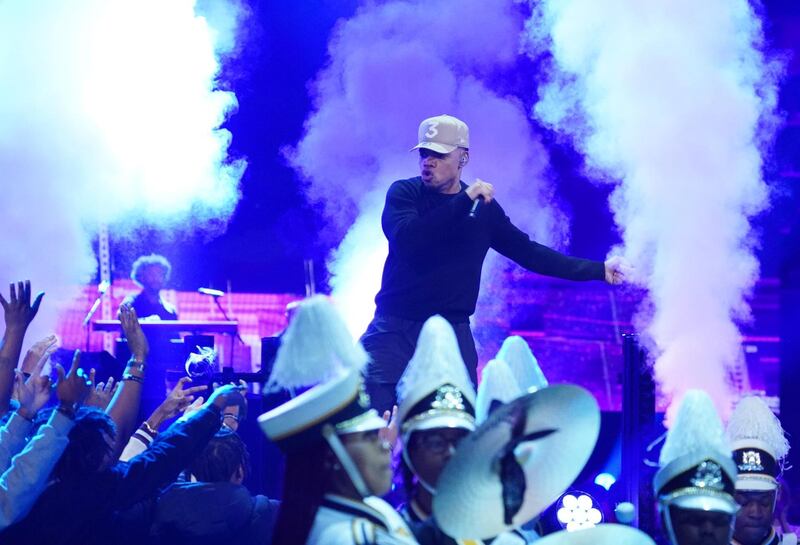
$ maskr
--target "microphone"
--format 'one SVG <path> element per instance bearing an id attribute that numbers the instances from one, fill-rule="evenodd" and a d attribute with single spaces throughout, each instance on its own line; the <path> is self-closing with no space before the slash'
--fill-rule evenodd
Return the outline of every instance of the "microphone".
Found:
<path id="1" fill-rule="evenodd" d="M 224 291 L 214 289 L 201 287 L 197 291 L 203 294 L 211 296 L 215 298 L 221 297 L 225 295 Z"/>
<path id="2" fill-rule="evenodd" d="M 482 194 L 474 200 L 468 215 L 468 217 L 474 219 L 476 218 L 481 205 L 484 201 Z"/>
<path id="3" fill-rule="evenodd" d="M 101 303 L 102 298 L 107 292 L 110 286 L 110 282 L 104 279 L 98 286 L 98 294 L 92 306 L 86 315 L 82 323 L 82 327 L 87 327 L 91 320 L 91 319 L 99 307 Z"/>

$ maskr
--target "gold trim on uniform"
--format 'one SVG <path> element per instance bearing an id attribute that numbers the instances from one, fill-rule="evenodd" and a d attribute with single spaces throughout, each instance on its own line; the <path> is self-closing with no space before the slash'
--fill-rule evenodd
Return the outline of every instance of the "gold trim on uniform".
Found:
<path id="1" fill-rule="evenodd" d="M 670 502 L 678 497 L 685 496 L 704 496 L 711 497 L 728 501 L 733 505 L 737 504 L 730 494 L 712 489 L 704 489 L 692 487 L 684 487 L 686 488 L 677 489 L 668 494 L 663 496 L 659 496 L 659 501 L 666 502 Z"/>
<path id="2" fill-rule="evenodd" d="M 418 414 L 405 422 L 402 427 L 403 434 L 404 433 L 408 432 L 410 428 L 413 428 L 415 423 L 427 420 L 433 417 L 440 416 L 449 416 L 463 421 L 468 424 L 474 425 L 475 422 L 473 417 L 464 411 L 456 409 L 431 409 Z"/>
<path id="3" fill-rule="evenodd" d="M 370 410 L 347 420 L 343 421 L 339 423 L 334 426 L 337 432 L 346 432 L 350 428 L 357 427 L 357 425 L 364 421 L 371 419 L 375 416 L 377 416 L 377 412 L 372 412 L 374 411 Z"/>

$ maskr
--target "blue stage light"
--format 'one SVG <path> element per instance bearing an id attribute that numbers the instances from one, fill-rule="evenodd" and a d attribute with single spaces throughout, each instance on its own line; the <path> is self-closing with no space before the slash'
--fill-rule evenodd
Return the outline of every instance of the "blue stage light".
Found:
<path id="1" fill-rule="evenodd" d="M 565 530 L 570 531 L 574 531 L 586 528 L 594 527 L 602 522 L 603 518 L 602 512 L 598 509 L 596 501 L 589 495 L 579 491 L 575 491 L 563 495 L 559 502 L 559 507 L 556 515 L 558 521 Z"/>

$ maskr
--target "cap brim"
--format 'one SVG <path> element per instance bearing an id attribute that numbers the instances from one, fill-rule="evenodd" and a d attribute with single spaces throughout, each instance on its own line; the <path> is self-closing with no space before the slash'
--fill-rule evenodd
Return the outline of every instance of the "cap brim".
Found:
<path id="1" fill-rule="evenodd" d="M 467 418 L 447 414 L 443 414 L 424 419 L 414 423 L 414 425 L 410 426 L 405 430 L 405 434 L 409 434 L 414 432 L 440 428 L 451 428 L 463 429 L 469 431 L 475 431 L 475 424 Z"/>
<path id="2" fill-rule="evenodd" d="M 343 426 L 337 426 L 337 434 L 342 435 L 370 431 L 378 429 L 382 429 L 386 427 L 387 423 L 378 413 L 375 409 L 370 409 L 370 410 Z"/>
<path id="3" fill-rule="evenodd" d="M 410 152 L 419 149 L 427 149 L 438 153 L 447 154 L 453 151 L 459 147 L 454 145 L 449 145 L 431 142 L 423 142 L 411 148 Z"/>
<path id="4" fill-rule="evenodd" d="M 645 533 L 635 528 L 619 524 L 609 523 L 604 523 L 593 527 L 570 532 L 563 530 L 543 537 L 536 541 L 537 545 L 655 545 L 654 540 Z"/>
<path id="5" fill-rule="evenodd" d="M 728 500 L 720 497 L 698 494 L 687 494 L 687 495 L 675 497 L 670 504 L 685 509 L 700 510 L 705 511 L 720 512 L 728 514 L 733 514 L 737 512 L 740 507 L 732 500 Z"/>
<path id="6" fill-rule="evenodd" d="M 776 481 L 772 481 L 766 478 L 762 478 L 758 479 L 754 478 L 739 477 L 736 482 L 735 485 L 736 490 L 747 491 L 749 490 L 754 491 L 772 491 L 777 489 L 778 485 Z"/>
<path id="7" fill-rule="evenodd" d="M 461 441 L 455 454 L 445 467 L 439 479 L 433 505 L 437 522 L 443 531 L 453 537 L 463 539 L 488 539 L 528 522 L 554 502 L 578 475 L 590 457 L 599 433 L 600 413 L 597 403 L 589 392 L 575 385 L 556 385 L 521 397 L 495 410 L 477 430 Z M 550 430 L 556 431 L 537 440 L 521 443 L 514 451 L 520 451 L 518 459 L 525 474 L 525 490 L 521 505 L 508 525 L 504 521 L 503 484 L 497 462 L 507 445 L 519 437 Z"/>

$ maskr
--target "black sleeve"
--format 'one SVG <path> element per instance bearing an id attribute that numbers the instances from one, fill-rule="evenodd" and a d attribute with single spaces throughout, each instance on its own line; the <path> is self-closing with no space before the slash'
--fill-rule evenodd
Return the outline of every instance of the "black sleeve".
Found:
<path id="1" fill-rule="evenodd" d="M 418 196 L 412 184 L 401 181 L 393 183 L 388 192 L 382 216 L 382 228 L 389 242 L 403 255 L 413 255 L 446 239 L 456 228 L 457 220 L 467 214 L 472 202 L 464 190 L 442 205 L 434 208 L 421 217 L 418 210 Z"/>
<path id="2" fill-rule="evenodd" d="M 185 468 L 196 454 L 200 452 L 220 427 L 220 411 L 215 406 L 197 411 L 184 421 L 177 420 L 165 431 L 158 435 L 149 448 L 126 463 L 117 464 L 112 473 L 114 482 L 111 501 L 116 509 L 126 508 L 146 498 L 163 486 L 175 480 L 179 472 Z"/>
<path id="3" fill-rule="evenodd" d="M 508 217 L 495 200 L 492 204 L 491 247 L 497 251 L 530 271 L 548 276 L 571 280 L 605 280 L 605 268 L 603 262 L 568 256 L 531 240 L 526 234 L 513 225 Z"/>

